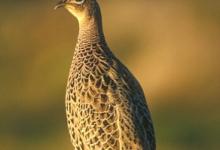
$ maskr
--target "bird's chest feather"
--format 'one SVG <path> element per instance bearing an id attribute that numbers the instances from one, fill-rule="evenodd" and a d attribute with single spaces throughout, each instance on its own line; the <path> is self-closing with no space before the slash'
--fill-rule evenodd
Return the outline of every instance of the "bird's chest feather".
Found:
<path id="1" fill-rule="evenodd" d="M 71 100 L 74 103 L 89 103 L 99 97 L 101 93 L 107 93 L 107 92 L 109 88 L 109 83 L 111 79 L 108 76 L 107 78 L 110 67 L 111 63 L 110 65 L 108 58 L 107 60 L 104 55 L 101 51 L 97 49 L 93 49 L 93 51 L 89 50 L 84 50 L 79 53 L 76 53 L 74 56 L 70 71 L 70 75 L 68 80 L 66 98 L 67 100 Z"/>

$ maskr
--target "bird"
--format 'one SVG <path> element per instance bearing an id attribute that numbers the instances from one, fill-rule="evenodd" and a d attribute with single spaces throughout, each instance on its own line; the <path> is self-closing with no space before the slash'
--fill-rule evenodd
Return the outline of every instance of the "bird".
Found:
<path id="1" fill-rule="evenodd" d="M 142 87 L 132 73 L 128 69 L 113 53 L 110 49 L 107 43 L 103 32 L 101 11 L 97 0 L 62 0 L 55 5 L 55 9 L 64 7 L 68 11 L 78 20 L 79 28 L 78 37 L 74 52 L 67 83 L 65 102 L 67 124 L 72 145 L 74 150 L 156 150 L 155 134 L 151 116 Z"/>

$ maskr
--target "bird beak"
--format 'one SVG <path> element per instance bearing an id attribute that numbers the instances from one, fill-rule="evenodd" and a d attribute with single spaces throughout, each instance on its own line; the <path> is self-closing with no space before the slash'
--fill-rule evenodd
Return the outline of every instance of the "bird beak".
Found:
<path id="1" fill-rule="evenodd" d="M 68 0 L 62 0 L 60 1 L 56 4 L 54 8 L 55 10 L 59 8 L 64 7 L 66 5 L 66 1 Z"/>

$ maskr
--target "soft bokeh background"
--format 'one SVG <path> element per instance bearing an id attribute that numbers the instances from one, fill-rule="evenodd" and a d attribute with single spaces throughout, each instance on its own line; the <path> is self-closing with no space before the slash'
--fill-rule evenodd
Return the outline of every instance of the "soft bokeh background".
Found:
<path id="1" fill-rule="evenodd" d="M 130 69 L 140 81 L 146 93 L 154 121 L 157 139 L 158 150 L 218 150 L 220 146 L 220 41 L 220 0 L 187 0 L 183 1 L 173 0 L 100 0 L 103 13 L 103 20 L 106 37 L 112 50 Z M 78 26 L 76 20 L 64 9 L 54 11 L 53 7 L 56 2 L 55 0 L 10 0 L 1 2 L 0 7 L 0 150 L 72 150 L 66 125 L 64 102 L 65 89 L 67 77 L 77 36 Z"/>

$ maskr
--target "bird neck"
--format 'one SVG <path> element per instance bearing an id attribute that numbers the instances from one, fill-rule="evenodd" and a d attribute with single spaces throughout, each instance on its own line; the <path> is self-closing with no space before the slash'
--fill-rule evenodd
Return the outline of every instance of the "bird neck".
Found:
<path id="1" fill-rule="evenodd" d="M 93 18 L 84 19 L 86 20 L 81 22 L 80 21 L 79 26 L 78 43 L 94 43 L 99 42 L 104 39 L 103 29 L 102 28 L 102 24 L 101 20 L 100 20 L 96 17 L 91 17 Z"/>
<path id="2" fill-rule="evenodd" d="M 83 19 L 79 21 L 79 30 L 77 46 L 80 47 L 84 47 L 83 50 L 85 47 L 89 47 L 93 44 L 99 43 L 100 44 L 107 46 L 104 35 L 102 25 L 102 20 L 100 8 L 99 8 L 98 4 L 96 4 L 97 6 L 95 10 L 89 15 L 88 15 Z M 78 48 L 79 51 L 82 48 Z"/>

